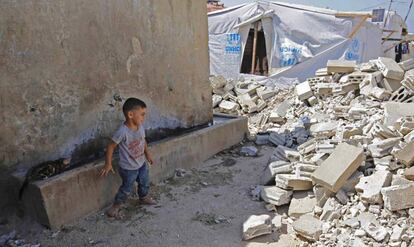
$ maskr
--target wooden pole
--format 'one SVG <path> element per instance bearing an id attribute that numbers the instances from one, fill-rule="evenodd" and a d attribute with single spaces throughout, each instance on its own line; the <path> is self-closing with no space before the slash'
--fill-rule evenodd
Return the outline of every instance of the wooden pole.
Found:
<path id="1" fill-rule="evenodd" d="M 256 57 L 257 38 L 258 34 L 258 23 L 257 21 L 254 25 L 254 37 L 253 44 L 252 61 L 251 74 L 253 74 L 255 73 Z"/>
<path id="2" fill-rule="evenodd" d="M 361 20 L 354 28 L 348 37 L 349 39 L 350 37 L 350 39 L 354 37 L 354 36 L 359 30 L 363 25 L 365 22 L 369 17 L 368 15 L 364 16 L 363 16 Z"/>

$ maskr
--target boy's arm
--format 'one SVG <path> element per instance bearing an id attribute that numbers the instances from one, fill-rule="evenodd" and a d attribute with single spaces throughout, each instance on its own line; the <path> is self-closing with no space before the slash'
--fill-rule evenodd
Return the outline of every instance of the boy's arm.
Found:
<path id="1" fill-rule="evenodd" d="M 114 141 L 111 140 L 107 147 L 106 156 L 105 165 L 102 169 L 100 173 L 101 176 L 106 176 L 110 171 L 113 173 L 115 173 L 113 169 L 112 162 L 113 153 L 117 145 Z"/>
<path id="2" fill-rule="evenodd" d="M 145 142 L 144 153 L 146 158 L 148 162 L 152 165 L 154 164 L 152 157 L 152 156 L 149 151 L 148 147 L 147 142 Z"/>

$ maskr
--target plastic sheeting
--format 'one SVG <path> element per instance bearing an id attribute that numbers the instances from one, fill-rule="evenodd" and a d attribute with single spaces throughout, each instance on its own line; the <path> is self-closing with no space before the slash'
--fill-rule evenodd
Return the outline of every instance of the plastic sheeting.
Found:
<path id="1" fill-rule="evenodd" d="M 383 55 L 381 44 L 382 30 L 372 23 L 365 21 L 362 26 L 353 37 L 349 38 L 350 33 L 362 21 L 361 17 L 339 18 L 335 17 L 336 11 L 276 2 L 254 2 L 215 12 L 208 14 L 209 32 L 210 72 L 214 75 L 222 75 L 226 77 L 238 77 L 240 70 L 244 51 L 250 30 L 254 21 L 261 20 L 266 46 L 266 51 L 269 68 L 273 78 L 280 77 L 296 78 L 302 80 L 313 75 L 316 69 L 326 66 L 327 60 L 334 59 L 356 60 L 358 62 L 364 62 Z"/>

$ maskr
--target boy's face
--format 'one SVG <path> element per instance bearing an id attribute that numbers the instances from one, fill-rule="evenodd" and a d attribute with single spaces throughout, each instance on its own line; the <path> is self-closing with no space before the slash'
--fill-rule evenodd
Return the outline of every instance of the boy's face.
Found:
<path id="1" fill-rule="evenodd" d="M 137 107 L 135 109 L 128 112 L 128 116 L 129 120 L 131 120 L 133 124 L 138 126 L 143 124 L 144 120 L 145 120 L 146 112 L 146 108 Z"/>

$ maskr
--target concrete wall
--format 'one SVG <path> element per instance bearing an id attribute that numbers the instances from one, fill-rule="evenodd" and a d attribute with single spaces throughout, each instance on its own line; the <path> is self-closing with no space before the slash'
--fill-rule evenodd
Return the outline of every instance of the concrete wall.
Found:
<path id="1" fill-rule="evenodd" d="M 0 171 L 18 164 L 31 165 L 47 160 L 72 155 L 78 158 L 95 154 L 102 149 L 104 141 L 124 119 L 120 110 L 123 102 L 128 97 L 133 96 L 143 99 L 150 106 L 146 129 L 189 127 L 206 123 L 212 120 L 211 93 L 209 84 L 206 5 L 204 1 L 179 0 L 5 0 L 0 3 Z"/>

